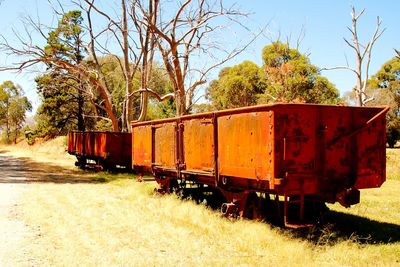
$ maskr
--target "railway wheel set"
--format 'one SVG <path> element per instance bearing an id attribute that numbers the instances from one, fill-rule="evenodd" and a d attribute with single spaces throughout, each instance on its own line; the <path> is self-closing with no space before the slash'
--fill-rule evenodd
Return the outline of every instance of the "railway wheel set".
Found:
<path id="1" fill-rule="evenodd" d="M 250 107 L 183 116 L 169 119 L 132 123 L 132 133 L 94 132 L 69 132 L 68 152 L 77 156 L 79 166 L 87 165 L 89 161 L 101 168 L 105 166 L 123 166 L 139 175 L 152 174 L 159 185 L 158 192 L 169 193 L 174 191 L 191 192 L 221 207 L 221 211 L 225 216 L 255 218 L 271 217 L 289 227 L 301 227 L 315 223 L 319 216 L 325 209 L 325 204 L 338 202 L 346 207 L 360 202 L 360 189 L 380 187 L 385 180 L 386 150 L 386 117 L 387 107 L 354 107 L 302 104 L 277 104 Z"/>

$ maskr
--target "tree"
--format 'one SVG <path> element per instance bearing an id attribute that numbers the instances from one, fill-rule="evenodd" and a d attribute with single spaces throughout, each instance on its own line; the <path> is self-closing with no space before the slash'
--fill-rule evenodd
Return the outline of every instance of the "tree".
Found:
<path id="1" fill-rule="evenodd" d="M 2 50 L 22 59 L 10 66 L 1 67 L 0 71 L 11 70 L 22 71 L 38 64 L 44 63 L 65 71 L 86 82 L 88 90 L 95 93 L 102 100 L 96 103 L 96 109 L 105 114 L 102 118 L 111 122 L 114 131 L 123 131 L 130 130 L 130 123 L 134 118 L 134 98 L 140 94 L 141 98 L 140 109 L 138 120 L 145 120 L 148 100 L 151 95 L 156 101 L 163 101 L 175 97 L 177 116 L 188 112 L 193 103 L 196 88 L 200 85 L 205 83 L 207 73 L 212 69 L 222 64 L 242 51 L 255 39 L 257 35 L 242 47 L 230 51 L 212 40 L 208 45 L 206 39 L 210 40 L 210 34 L 222 28 L 221 23 L 223 18 L 227 18 L 229 22 L 236 22 L 241 25 L 236 19 L 245 15 L 232 8 L 225 8 L 221 0 L 203 0 L 197 1 L 187 0 L 182 2 L 151 0 L 121 0 L 117 12 L 103 10 L 99 0 L 75 0 L 73 2 L 85 16 L 82 27 L 87 34 L 83 46 L 87 49 L 89 56 L 86 62 L 91 64 L 75 64 L 64 57 L 60 57 L 57 53 L 49 53 L 44 49 L 33 42 L 32 31 L 46 37 L 47 28 L 30 18 L 25 21 L 26 37 L 16 34 L 21 43 L 20 47 L 13 46 L 3 35 L 0 44 Z M 122 114 L 119 118 L 116 111 L 120 108 L 116 106 L 112 94 L 113 90 L 108 83 L 99 58 L 113 56 L 117 61 L 124 80 L 125 89 L 122 107 Z M 161 96 L 150 86 L 153 68 L 154 57 L 161 57 L 174 92 Z M 205 57 L 217 61 L 207 65 L 203 68 L 196 68 L 198 62 L 212 62 Z M 215 48 L 226 55 L 220 60 L 215 60 Z M 140 87 L 135 91 L 135 82 L 138 75 Z M 57 15 L 66 13 L 53 10 Z M 57 46 L 60 50 L 65 47 Z M 59 8 L 63 8 L 59 2 Z"/>
<path id="2" fill-rule="evenodd" d="M 90 38 L 88 47 L 91 58 L 100 82 L 105 92 L 109 95 L 112 90 L 102 70 L 101 64 L 98 60 L 99 56 L 114 56 L 120 66 L 125 82 L 125 91 L 123 105 L 123 110 L 121 118 L 122 131 L 130 131 L 130 123 L 134 118 L 133 105 L 136 94 L 141 94 L 140 110 L 137 121 L 142 121 L 146 119 L 147 113 L 147 108 L 150 95 L 161 102 L 171 98 L 175 95 L 169 93 L 161 97 L 153 88 L 150 88 L 153 66 L 156 42 L 154 33 L 151 31 L 146 22 L 156 24 L 157 18 L 157 11 L 156 0 L 133 0 L 131 1 L 121 0 L 120 9 L 121 15 L 114 16 L 102 10 L 97 3 L 99 1 L 89 0 L 83 0 L 84 5 L 79 1 L 74 1 L 81 9 L 85 11 L 87 18 L 87 28 Z M 117 48 L 120 50 L 121 56 L 115 55 L 112 51 L 115 46 L 109 43 L 115 43 Z M 135 91 L 134 84 L 136 80 L 139 76 L 139 88 Z M 101 22 L 104 22 L 103 26 L 98 27 Z M 93 24 L 94 19 L 97 22 Z M 112 96 L 109 101 L 112 102 Z M 113 38 L 113 42 L 109 41 Z"/>
<path id="3" fill-rule="evenodd" d="M 373 96 L 374 99 L 367 104 L 369 105 L 387 105 L 391 108 L 387 114 L 387 140 L 389 147 L 393 147 L 400 138 L 400 58 L 395 57 L 383 64 L 376 74 L 372 76 L 368 83 L 367 93 Z"/>
<path id="4" fill-rule="evenodd" d="M 80 131 L 93 129 L 95 122 L 93 118 L 94 112 L 93 106 L 90 103 L 88 97 L 76 92 L 83 90 L 85 85 L 81 81 L 77 81 L 74 76 L 72 76 L 68 73 L 61 72 L 56 70 L 52 70 L 46 74 L 36 77 L 36 87 L 38 94 L 41 99 L 41 103 L 37 111 L 35 119 L 36 123 L 34 130 L 35 136 L 44 137 L 53 137 L 61 134 L 65 135 L 70 130 L 80 130 Z"/>
<path id="5" fill-rule="evenodd" d="M 23 125 L 26 115 L 25 116 L 26 111 L 30 111 L 32 108 L 31 104 L 28 100 L 23 94 L 22 89 L 11 81 L 7 81 L 0 85 L 0 125 L 3 129 L 3 132 L 5 136 L 5 141 L 8 143 L 12 141 L 16 143 Z"/>
<path id="6" fill-rule="evenodd" d="M 356 11 L 354 6 L 352 6 L 351 16 L 352 22 L 351 28 L 347 27 L 351 34 L 351 41 L 345 38 L 343 39 L 349 47 L 354 51 L 356 59 L 356 67 L 350 67 L 347 63 L 347 66 L 339 66 L 331 68 L 325 68 L 322 70 L 343 69 L 348 70 L 354 73 L 356 77 L 356 84 L 354 88 L 354 92 L 356 97 L 358 106 L 365 106 L 368 102 L 373 100 L 373 98 L 368 96 L 367 92 L 369 77 L 369 67 L 372 53 L 372 49 L 376 41 L 378 40 L 385 30 L 386 29 L 381 29 L 382 20 L 377 16 L 377 25 L 375 29 L 369 42 L 368 41 L 365 45 L 361 43 L 359 38 L 357 29 L 357 25 L 359 18 L 365 13 L 365 9 L 358 13 Z"/>
<path id="7" fill-rule="evenodd" d="M 229 108 L 253 105 L 258 103 L 295 102 L 329 104 L 335 104 L 340 102 L 339 93 L 335 86 L 324 77 L 320 76 L 317 67 L 311 64 L 309 58 L 305 55 L 301 54 L 297 49 L 292 49 L 286 44 L 277 41 L 264 47 L 262 51 L 263 65 L 260 69 L 256 64 L 249 61 L 244 62 L 232 67 L 225 68 L 220 72 L 218 80 L 212 81 L 207 89 L 207 97 L 211 102 L 214 108 L 219 109 Z"/>
<path id="8" fill-rule="evenodd" d="M 260 77 L 262 76 L 261 69 L 256 64 L 250 61 L 245 61 L 232 67 L 228 67 L 221 70 L 219 74 L 218 80 L 212 80 L 207 90 L 207 99 L 211 101 L 212 105 L 215 109 L 223 109 L 253 105 L 257 104 L 258 95 L 265 91 L 265 85 Z"/>
<path id="9" fill-rule="evenodd" d="M 83 19 L 79 10 L 75 10 L 64 13 L 58 24 L 58 26 L 54 31 L 50 32 L 47 41 L 47 45 L 45 48 L 46 55 L 53 55 L 73 64 L 79 66 L 83 60 L 86 53 L 86 50 L 83 45 L 82 35 L 83 33 L 82 25 Z M 85 101 L 84 94 L 83 82 L 79 74 L 78 74 L 75 80 L 74 92 L 72 94 L 76 98 L 70 97 L 70 100 L 74 99 L 77 104 L 77 110 L 76 114 L 77 120 L 77 129 L 81 131 L 85 131 L 85 126 L 83 106 Z M 50 64 L 52 68 L 56 67 L 54 71 L 58 72 L 57 67 Z M 69 71 L 68 76 L 75 77 Z M 60 90 L 62 95 L 66 93 Z"/>
<path id="10" fill-rule="evenodd" d="M 320 76 L 317 67 L 311 64 L 309 58 L 305 55 L 301 54 L 298 49 L 291 49 L 288 44 L 285 44 L 279 41 L 275 41 L 270 45 L 264 47 L 262 51 L 264 77 L 267 88 L 264 93 L 260 98 L 260 103 L 267 103 L 279 101 L 286 102 L 324 103 L 329 104 L 337 103 L 339 95 L 338 90 L 325 78 Z"/>
<path id="11" fill-rule="evenodd" d="M 1 66 L 0 71 L 16 71 L 21 72 L 39 64 L 45 64 L 46 67 L 56 68 L 71 74 L 79 80 L 84 80 L 99 92 L 103 100 L 101 108 L 107 112 L 108 118 L 112 122 L 114 131 L 118 131 L 118 121 L 114 113 L 109 93 L 102 82 L 97 75 L 93 72 L 93 68 L 80 64 L 78 65 L 70 59 L 73 54 L 64 53 L 68 51 L 63 43 L 58 44 L 56 37 L 58 33 L 56 28 L 46 27 L 39 22 L 35 22 L 32 18 L 28 17 L 24 22 L 25 30 L 25 36 L 22 36 L 21 33 L 16 33 L 18 40 L 20 40 L 20 47 L 16 46 L 9 43 L 7 37 L 1 36 L 2 41 L 0 45 L 1 50 L 14 56 L 20 59 L 9 66 Z M 33 32 L 46 39 L 47 44 L 44 48 L 34 42 L 32 36 Z M 50 31 L 50 36 L 45 32 Z M 78 22 L 81 20 L 72 20 Z M 57 14 L 61 13 L 53 11 Z"/>
<path id="12" fill-rule="evenodd" d="M 133 1 L 128 6 L 126 0 L 121 0 L 120 11 L 120 16 L 111 11 L 109 15 L 99 8 L 98 1 L 80 0 L 72 2 L 82 10 L 86 16 L 86 20 L 74 20 L 78 23 L 85 22 L 85 25 L 80 25 L 88 33 L 86 42 L 81 45 L 88 50 L 90 64 L 75 64 L 69 60 L 69 57 L 62 56 L 57 52 L 52 52 L 56 50 L 66 52 L 65 46 L 56 42 L 59 35 L 55 32 L 52 37 L 54 41 L 53 49 L 43 48 L 33 42 L 32 33 L 37 33 L 47 39 L 47 27 L 29 17 L 24 21 L 25 31 L 25 37 L 15 31 L 16 36 L 20 43 L 20 48 L 10 44 L 6 37 L 2 36 L 1 49 L 21 60 L 9 66 L 0 67 L 0 71 L 23 71 L 35 65 L 43 63 L 49 66 L 63 70 L 73 75 L 79 80 L 83 80 L 87 85 L 88 95 L 92 95 L 94 91 L 100 99 L 95 108 L 107 116 L 100 117 L 111 122 L 113 131 L 129 130 L 130 121 L 133 120 L 133 99 L 137 94 L 154 96 L 161 101 L 173 96 L 172 94 L 161 97 L 154 90 L 147 88 L 151 74 L 155 43 L 152 32 L 141 24 L 138 19 L 140 12 L 136 12 L 136 6 L 143 8 L 142 1 Z M 108 83 L 99 59 L 106 56 L 114 56 L 117 61 L 125 82 L 125 92 L 122 107 L 123 113 L 119 119 L 115 111 L 119 108 L 113 105 L 112 89 Z M 139 120 L 144 120 L 146 116 L 147 97 L 142 97 L 141 110 Z M 133 89 L 133 80 L 139 70 L 141 74 L 141 88 L 135 91 Z M 149 1 L 150 5 L 147 14 L 155 18 L 151 7 L 152 1 Z M 54 9 L 54 13 L 64 15 L 65 11 L 60 12 Z M 121 56 L 117 55 L 120 48 Z M 50 32 L 56 30 L 50 28 Z M 92 21 L 96 21 L 95 26 Z"/>
<path id="13" fill-rule="evenodd" d="M 224 5 L 222 0 L 204 0 L 196 1 L 188 0 L 177 3 L 173 2 L 154 0 L 149 0 L 153 2 L 155 20 L 150 14 L 144 16 L 145 20 L 143 22 L 150 31 L 154 34 L 157 47 L 160 53 L 174 91 L 176 107 L 176 115 L 180 116 L 189 112 L 194 102 L 194 97 L 196 89 L 201 85 L 205 84 L 207 74 L 213 69 L 221 65 L 241 52 L 258 36 L 257 34 L 252 38 L 242 47 L 233 49 L 229 51 L 215 42 L 207 42 L 215 32 L 223 27 L 221 22 L 226 18 L 229 23 L 236 22 L 241 25 L 238 21 L 247 15 L 232 7 L 228 8 Z M 215 62 L 215 55 L 217 52 L 225 54 L 225 57 Z M 199 62 L 213 62 L 203 68 L 199 67 Z"/>
<path id="14" fill-rule="evenodd" d="M 46 62 L 47 68 L 46 73 L 36 78 L 37 90 L 42 102 L 38 110 L 36 133 L 40 136 L 46 136 L 50 137 L 64 133 L 70 129 L 76 129 L 83 132 L 88 126 L 85 117 L 90 109 L 87 106 L 85 96 L 85 83 L 80 74 L 76 75 L 73 71 L 61 69 L 57 64 Z M 44 49 L 45 57 L 54 57 L 69 63 L 70 65 L 78 66 L 82 64 L 84 57 L 87 52 L 83 45 L 83 32 L 82 25 L 83 19 L 79 10 L 73 10 L 63 14 L 58 23 L 58 27 L 48 33 L 47 39 L 47 43 Z"/>

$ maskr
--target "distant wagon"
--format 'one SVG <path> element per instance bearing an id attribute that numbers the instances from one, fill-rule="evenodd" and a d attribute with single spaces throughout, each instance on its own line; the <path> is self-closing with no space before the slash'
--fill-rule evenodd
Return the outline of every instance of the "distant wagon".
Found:
<path id="1" fill-rule="evenodd" d="M 184 187 L 195 186 L 202 190 L 221 194 L 225 201 L 221 209 L 225 214 L 255 218 L 265 212 L 271 212 L 282 218 L 287 227 L 303 226 L 310 219 L 308 214 L 317 214 L 326 202 L 331 203 L 338 202 L 347 207 L 360 202 L 359 189 L 380 187 L 385 180 L 386 114 L 388 107 L 352 107 L 302 104 L 277 104 L 242 108 L 132 124 L 132 168 L 139 173 L 149 172 L 154 175 L 162 190 L 167 192 Z"/>
<path id="2" fill-rule="evenodd" d="M 88 132 L 70 131 L 68 137 L 68 153 L 77 157 L 76 165 L 82 168 L 87 167 L 93 167 L 99 169 L 112 169 L 118 167 L 130 168 L 131 164 L 131 153 L 130 151 L 132 138 L 130 133 L 104 132 Z"/>

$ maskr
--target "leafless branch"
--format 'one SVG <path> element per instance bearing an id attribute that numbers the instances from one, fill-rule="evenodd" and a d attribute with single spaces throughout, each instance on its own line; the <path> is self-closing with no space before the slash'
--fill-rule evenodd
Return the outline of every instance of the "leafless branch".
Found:
<path id="1" fill-rule="evenodd" d="M 376 27 L 369 42 L 365 45 L 360 43 L 358 34 L 357 29 L 357 25 L 358 19 L 364 14 L 365 10 L 364 8 L 358 15 L 353 5 L 351 11 L 351 22 L 352 20 L 351 29 L 349 26 L 348 29 L 353 37 L 351 42 L 345 38 L 344 39 L 345 43 L 353 50 L 356 56 L 356 68 L 350 68 L 346 57 L 347 66 L 341 66 L 330 68 L 324 68 L 320 70 L 326 70 L 343 69 L 352 71 L 356 76 L 356 83 L 355 90 L 359 106 L 363 106 L 372 99 L 368 97 L 366 93 L 367 85 L 369 77 L 369 68 L 371 60 L 372 49 L 376 41 L 381 37 L 385 30 L 386 29 L 381 29 L 382 20 L 378 16 L 377 18 Z"/>

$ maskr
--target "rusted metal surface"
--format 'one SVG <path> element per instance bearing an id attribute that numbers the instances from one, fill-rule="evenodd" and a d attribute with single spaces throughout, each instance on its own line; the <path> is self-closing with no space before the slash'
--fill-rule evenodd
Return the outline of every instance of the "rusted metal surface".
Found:
<path id="1" fill-rule="evenodd" d="M 155 167 L 161 167 L 167 169 L 172 170 L 176 169 L 177 159 L 177 150 L 176 134 L 177 126 L 175 122 L 171 122 L 169 123 L 165 123 L 153 126 L 152 128 L 153 150 L 153 162 L 152 162 Z"/>
<path id="2" fill-rule="evenodd" d="M 183 120 L 180 127 L 183 132 L 182 138 L 183 146 L 183 163 L 185 164 L 184 169 L 188 171 L 197 172 L 195 171 L 203 172 L 214 173 L 215 162 L 214 161 L 214 126 L 212 117 L 206 116 L 198 119 L 187 119 Z"/>
<path id="3" fill-rule="evenodd" d="M 336 201 L 338 199 L 330 199 L 331 194 L 340 194 L 350 188 L 358 189 L 379 187 L 385 180 L 385 108 L 361 108 L 311 105 L 301 108 L 297 105 L 288 107 L 278 107 L 274 110 L 276 118 L 275 125 L 275 176 L 281 177 L 286 181 L 283 187 L 277 189 L 279 194 L 316 194 L 330 202 Z"/>
<path id="4" fill-rule="evenodd" d="M 269 128 L 272 118 L 269 111 L 263 112 L 254 112 L 222 116 L 218 118 L 218 145 L 219 175 L 224 176 L 251 179 L 259 181 L 264 180 L 270 181 L 274 174 L 274 158 L 272 141 L 273 139 L 272 133 Z"/>
<path id="5" fill-rule="evenodd" d="M 70 131 L 68 135 L 68 153 L 74 155 L 78 155 L 83 153 L 83 133 L 81 132 L 74 132 Z"/>
<path id="6" fill-rule="evenodd" d="M 139 166 L 150 169 L 152 162 L 152 130 L 151 125 L 147 125 L 139 127 L 134 127 L 132 130 L 132 166 Z"/>
<path id="7" fill-rule="evenodd" d="M 251 107 L 199 114 L 164 120 L 132 124 L 133 130 L 132 165 L 152 171 L 161 185 L 174 180 L 191 181 L 219 188 L 229 202 L 225 206 L 232 209 L 231 201 L 242 215 L 245 209 L 249 193 L 254 200 L 254 192 L 282 196 L 285 225 L 290 225 L 288 211 L 292 205 L 298 210 L 296 218 L 304 219 L 305 207 L 308 201 L 327 202 L 339 202 L 346 207 L 359 202 L 359 189 L 379 187 L 385 180 L 385 129 L 387 108 L 381 107 L 368 108 L 298 104 L 278 104 Z"/>
<path id="8" fill-rule="evenodd" d="M 89 159 L 104 167 L 109 166 L 115 166 L 117 165 L 130 167 L 132 161 L 131 156 L 132 139 L 130 133 L 102 132 L 69 132 L 68 139 L 69 140 L 68 147 L 68 154 L 76 155 L 81 164 L 86 164 Z"/>

